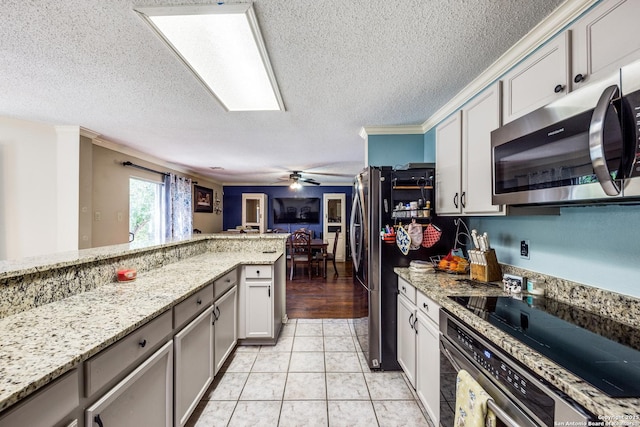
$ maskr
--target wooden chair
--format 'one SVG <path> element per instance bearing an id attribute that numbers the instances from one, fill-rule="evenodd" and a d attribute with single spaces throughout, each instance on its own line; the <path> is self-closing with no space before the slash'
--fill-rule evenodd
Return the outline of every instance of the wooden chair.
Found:
<path id="1" fill-rule="evenodd" d="M 289 254 L 291 263 L 290 280 L 293 280 L 293 276 L 296 269 L 296 264 L 305 264 L 308 270 L 309 278 L 311 280 L 312 272 L 312 262 L 311 241 L 311 237 L 308 233 L 300 231 L 296 231 L 288 238 L 289 250 Z"/>
<path id="2" fill-rule="evenodd" d="M 335 236 L 332 251 L 331 253 L 326 253 L 327 260 L 331 260 L 333 264 L 334 270 L 334 277 L 337 277 L 338 275 L 336 264 L 336 253 L 339 235 L 340 231 L 338 229 L 335 233 Z"/>

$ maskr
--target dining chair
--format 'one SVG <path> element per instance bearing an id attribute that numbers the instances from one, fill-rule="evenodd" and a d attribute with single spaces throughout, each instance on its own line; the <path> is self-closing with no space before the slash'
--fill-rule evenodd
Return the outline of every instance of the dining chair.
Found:
<path id="1" fill-rule="evenodd" d="M 338 229 L 335 233 L 334 241 L 332 251 L 331 253 L 326 253 L 327 260 L 331 260 L 333 264 L 334 272 L 334 277 L 338 277 L 338 274 L 336 264 L 336 253 L 338 242 L 339 235 L 340 231 Z"/>
<path id="2" fill-rule="evenodd" d="M 296 264 L 301 264 L 306 265 L 310 280 L 312 276 L 312 261 L 311 240 L 311 236 L 306 232 L 300 231 L 296 231 L 291 234 L 288 240 L 291 265 L 290 276 L 290 280 L 293 280 L 294 273 L 296 269 Z"/>

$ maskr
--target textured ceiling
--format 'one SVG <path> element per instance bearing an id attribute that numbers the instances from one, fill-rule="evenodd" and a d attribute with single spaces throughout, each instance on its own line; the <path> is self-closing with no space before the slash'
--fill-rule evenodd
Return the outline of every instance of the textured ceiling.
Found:
<path id="1" fill-rule="evenodd" d="M 0 8 L 0 115 L 60 125 L 79 125 L 100 134 L 105 139 L 151 155 L 223 183 L 274 183 L 293 170 L 302 170 L 325 184 L 351 181 L 338 175 L 352 176 L 364 166 L 364 141 L 358 134 L 362 126 L 420 125 L 557 7 L 562 0 L 255 0 L 254 7 L 286 107 L 286 112 L 225 112 L 132 9 L 137 6 L 215 3 L 211 1 L 102 0 L 48 1 L 2 0 Z"/>

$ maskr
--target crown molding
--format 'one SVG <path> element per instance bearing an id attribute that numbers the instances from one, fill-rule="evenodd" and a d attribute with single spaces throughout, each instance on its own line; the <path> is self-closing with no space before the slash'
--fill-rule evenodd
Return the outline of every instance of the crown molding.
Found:
<path id="1" fill-rule="evenodd" d="M 427 132 L 485 88 L 495 81 L 543 44 L 561 31 L 600 0 L 567 0 L 556 9 L 544 20 L 537 25 L 507 51 L 482 73 L 463 89 L 446 104 L 437 111 L 423 123 L 422 128 Z"/>
<path id="2" fill-rule="evenodd" d="M 83 136 L 93 140 L 94 139 L 100 136 L 100 134 L 87 128 L 81 126 L 79 127 L 80 131 L 80 136 Z"/>
<path id="3" fill-rule="evenodd" d="M 409 125 L 403 126 L 399 125 L 397 126 L 370 126 L 362 127 L 358 135 L 365 140 L 369 135 L 392 135 L 415 134 L 424 134 L 425 132 L 423 125 Z"/>

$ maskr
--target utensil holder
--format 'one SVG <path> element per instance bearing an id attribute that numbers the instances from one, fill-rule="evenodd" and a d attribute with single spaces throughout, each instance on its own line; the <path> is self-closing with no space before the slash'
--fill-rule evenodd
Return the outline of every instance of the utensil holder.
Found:
<path id="1" fill-rule="evenodd" d="M 484 251 L 478 250 L 469 250 L 470 266 L 470 279 L 485 282 L 497 281 L 502 279 L 502 272 L 495 253 L 495 249 L 489 249 Z"/>

